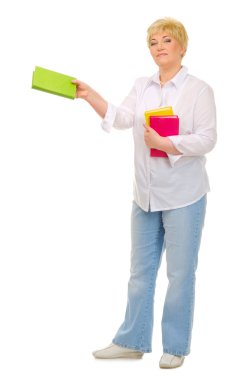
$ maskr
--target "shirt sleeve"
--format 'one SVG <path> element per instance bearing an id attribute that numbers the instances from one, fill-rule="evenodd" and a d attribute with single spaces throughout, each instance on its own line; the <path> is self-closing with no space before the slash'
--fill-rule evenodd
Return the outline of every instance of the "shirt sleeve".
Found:
<path id="1" fill-rule="evenodd" d="M 178 151 L 182 153 L 181 155 L 169 155 L 169 157 L 172 167 L 178 159 L 184 156 L 200 156 L 205 154 L 211 151 L 214 147 L 216 143 L 217 138 L 216 125 L 216 110 L 214 96 L 213 91 L 209 85 L 202 90 L 194 107 L 193 117 L 194 119 L 193 129 L 191 134 L 174 136 L 169 137 L 172 142 Z"/>
<path id="2" fill-rule="evenodd" d="M 116 106 L 108 102 L 108 108 L 104 118 L 101 125 L 106 132 L 110 132 L 112 128 L 121 129 L 127 129 L 133 127 L 134 119 L 135 115 L 136 99 L 136 85 L 134 85 L 128 96 L 127 96 L 119 107 Z"/>

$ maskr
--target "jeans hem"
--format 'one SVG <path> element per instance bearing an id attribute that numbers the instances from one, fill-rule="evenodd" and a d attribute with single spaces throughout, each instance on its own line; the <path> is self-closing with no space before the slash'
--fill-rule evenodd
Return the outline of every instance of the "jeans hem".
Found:
<path id="1" fill-rule="evenodd" d="M 165 349 L 164 347 L 163 352 L 164 353 L 166 353 L 171 355 L 180 356 L 188 356 L 190 352 L 188 351 L 183 351 L 177 350 Z"/>
<path id="2" fill-rule="evenodd" d="M 146 353 L 150 353 L 152 352 L 151 348 L 144 349 L 144 348 L 138 346 L 123 344 L 119 342 L 114 339 L 112 341 L 113 344 L 119 345 L 118 346 L 134 350 L 139 352 Z"/>

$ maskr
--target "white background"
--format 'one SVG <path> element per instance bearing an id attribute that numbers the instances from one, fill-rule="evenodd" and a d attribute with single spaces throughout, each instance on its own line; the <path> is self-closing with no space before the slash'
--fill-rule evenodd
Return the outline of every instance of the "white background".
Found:
<path id="1" fill-rule="evenodd" d="M 251 185 L 248 180 L 251 175 L 251 20 L 248 1 L 213 1 L 192 0 L 133 2 L 114 0 L 9 1 L 0 5 L 1 58 L 0 145 L 0 245 L 0 376 L 1 380 L 109 379 L 134 378 L 160 379 L 168 376 L 173 379 L 251 378 L 251 301 Z M 199 262 L 195 319 L 191 354 L 180 369 L 168 372 L 159 369 L 158 362 L 162 353 L 160 323 L 166 284 L 164 260 L 158 278 L 155 305 L 155 323 L 152 354 L 145 355 L 142 361 L 96 361 L 90 352 L 109 344 L 123 318 L 125 308 L 129 265 L 133 164 L 131 131 L 106 133 L 101 131 L 99 116 L 81 100 L 71 100 L 31 90 L 32 71 L 36 65 L 74 76 L 88 83 L 114 104 L 119 104 L 127 94 L 138 76 L 150 76 L 157 70 L 146 47 L 146 29 L 156 18 L 171 16 L 183 21 L 190 38 L 188 52 L 184 60 L 191 73 L 207 81 L 214 88 L 218 112 L 218 145 L 208 156 L 208 170 L 212 190 L 208 198 L 208 210 Z"/>

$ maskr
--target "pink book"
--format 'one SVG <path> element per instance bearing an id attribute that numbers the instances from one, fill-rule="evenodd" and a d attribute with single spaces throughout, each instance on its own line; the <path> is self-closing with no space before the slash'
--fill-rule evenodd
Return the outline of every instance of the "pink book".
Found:
<path id="1" fill-rule="evenodd" d="M 179 119 L 177 115 L 172 115 L 170 116 L 150 116 L 150 127 L 152 127 L 160 136 L 165 137 L 179 134 Z M 151 148 L 150 153 L 151 157 L 163 157 L 167 158 L 168 157 L 166 153 L 162 151 L 155 149 Z"/>

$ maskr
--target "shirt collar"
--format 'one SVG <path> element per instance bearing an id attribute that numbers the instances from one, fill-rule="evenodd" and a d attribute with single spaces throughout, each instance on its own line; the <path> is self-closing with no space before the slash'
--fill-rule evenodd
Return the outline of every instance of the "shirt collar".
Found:
<path id="1" fill-rule="evenodd" d="M 170 83 L 174 85 L 177 88 L 179 88 L 184 81 L 188 73 L 188 68 L 184 66 L 182 66 L 178 73 L 169 81 L 164 85 L 164 87 L 170 84 Z M 159 84 L 160 86 L 159 72 L 157 72 L 150 78 L 151 80 L 152 81 Z"/>

